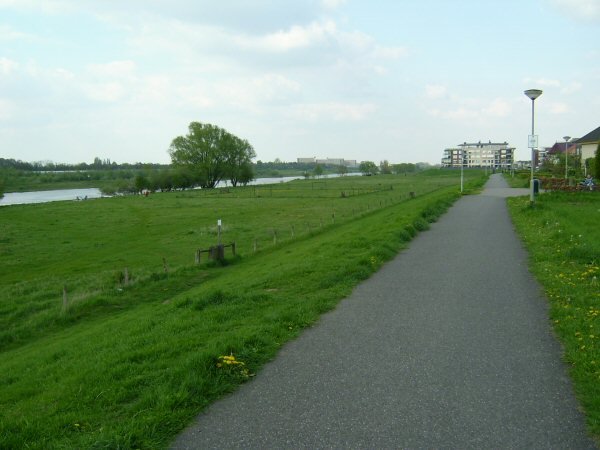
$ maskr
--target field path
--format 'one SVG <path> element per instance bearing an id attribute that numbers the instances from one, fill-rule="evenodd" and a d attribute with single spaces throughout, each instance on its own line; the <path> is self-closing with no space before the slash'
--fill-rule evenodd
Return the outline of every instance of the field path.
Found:
<path id="1" fill-rule="evenodd" d="M 277 358 L 235 393 L 209 407 L 172 445 L 177 449 L 238 448 L 512 448 L 597 448 L 585 434 L 584 419 L 578 409 L 557 342 L 552 333 L 545 300 L 538 285 L 527 270 L 526 254 L 511 225 L 504 198 L 508 195 L 527 195 L 527 190 L 509 190 L 500 175 L 493 175 L 481 195 L 463 197 L 428 231 L 420 234 L 406 249 L 360 286 L 333 311 L 323 316 L 317 325 L 305 331 L 300 338 L 284 346 Z"/>

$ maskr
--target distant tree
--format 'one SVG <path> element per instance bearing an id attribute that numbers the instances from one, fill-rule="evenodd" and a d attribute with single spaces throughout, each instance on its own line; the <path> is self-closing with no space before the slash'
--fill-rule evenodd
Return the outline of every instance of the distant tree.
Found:
<path id="1" fill-rule="evenodd" d="M 245 186 L 250 182 L 255 179 L 255 175 L 254 171 L 253 166 L 252 164 L 248 162 L 243 164 L 240 169 L 240 174 L 238 180 L 238 182 L 244 186 Z"/>
<path id="2" fill-rule="evenodd" d="M 383 160 L 385 161 L 380 162 L 380 170 L 382 174 L 391 174 L 392 172 L 392 168 L 388 160 Z"/>
<path id="3" fill-rule="evenodd" d="M 341 176 L 343 176 L 347 174 L 348 173 L 348 169 L 347 166 L 343 165 L 339 165 L 338 167 L 337 165 L 337 173 Z"/>
<path id="4" fill-rule="evenodd" d="M 415 164 L 409 163 L 401 163 L 399 164 L 395 164 L 393 165 L 393 169 L 394 173 L 399 174 L 412 173 L 416 172 L 417 168 Z"/>
<path id="5" fill-rule="evenodd" d="M 148 179 L 144 174 L 140 173 L 140 174 L 136 175 L 134 179 L 134 185 L 136 192 L 140 192 L 145 189 L 149 188 L 150 183 Z"/>
<path id="6" fill-rule="evenodd" d="M 378 169 L 376 164 L 374 162 L 370 161 L 364 161 L 360 163 L 359 168 L 360 172 L 364 174 L 365 175 L 374 175 L 378 173 Z"/>
<path id="7" fill-rule="evenodd" d="M 593 177 L 598 181 L 595 182 L 600 182 L 600 142 L 599 142 L 595 153 L 594 164 L 594 173 Z"/>
<path id="8" fill-rule="evenodd" d="M 314 169 L 313 172 L 316 177 L 323 175 L 323 167 L 319 164 L 317 164 Z"/>

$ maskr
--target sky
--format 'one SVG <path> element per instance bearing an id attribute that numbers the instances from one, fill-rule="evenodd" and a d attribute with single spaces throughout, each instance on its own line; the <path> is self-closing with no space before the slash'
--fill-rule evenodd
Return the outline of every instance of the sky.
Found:
<path id="1" fill-rule="evenodd" d="M 190 122 L 212 123 L 250 142 L 261 161 L 295 161 L 300 157 L 339 158 L 375 161 L 440 163 L 444 149 L 465 142 L 507 142 L 516 149 L 517 160 L 529 160 L 528 136 L 531 132 L 531 101 L 522 92 L 529 88 L 543 89 L 543 94 L 535 102 L 535 131 L 542 147 L 563 141 L 563 136 L 580 137 L 600 126 L 600 0 L 124 0 L 0 0 L 0 158 L 63 163 L 92 162 L 95 157 L 123 163 L 145 162 L 170 163 L 169 146 L 175 137 L 187 134 Z"/>

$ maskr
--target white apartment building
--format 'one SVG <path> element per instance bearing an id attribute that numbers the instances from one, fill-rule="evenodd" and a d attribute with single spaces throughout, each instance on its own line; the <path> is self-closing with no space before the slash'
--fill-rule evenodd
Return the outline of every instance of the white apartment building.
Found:
<path id="1" fill-rule="evenodd" d="M 507 142 L 499 143 L 492 143 L 490 140 L 487 144 L 480 141 L 476 143 L 469 143 L 465 142 L 453 148 L 448 148 L 444 150 L 444 156 L 442 159 L 442 167 L 456 167 L 475 168 L 511 169 L 514 162 L 514 152 L 515 148 L 509 146 Z"/>

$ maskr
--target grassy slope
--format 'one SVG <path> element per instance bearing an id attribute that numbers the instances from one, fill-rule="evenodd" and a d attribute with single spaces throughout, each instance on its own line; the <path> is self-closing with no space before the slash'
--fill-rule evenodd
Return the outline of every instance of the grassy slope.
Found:
<path id="1" fill-rule="evenodd" d="M 546 194 L 538 197 L 534 208 L 529 207 L 528 199 L 510 199 L 509 204 L 514 223 L 528 248 L 533 272 L 544 288 L 550 303 L 550 314 L 556 331 L 564 346 L 565 358 L 569 364 L 577 396 L 586 413 L 589 429 L 600 440 L 600 231 L 598 224 L 600 217 L 600 195 L 587 192 L 576 193 L 558 193 Z"/>
<path id="2" fill-rule="evenodd" d="M 37 255 L 36 246 L 46 246 L 48 227 L 31 222 L 31 242 L 27 244 L 11 222 L 2 220 L 3 236 L 9 236 L 1 256 L 17 268 L 28 267 L 28 280 L 18 282 L 8 271 L 1 274 L 3 287 L 35 307 L 33 311 L 19 308 L 19 299 L 3 299 L 0 319 L 7 325 L 16 320 L 25 324 L 14 340 L 7 339 L 0 363 L 0 447 L 64 448 L 83 447 L 157 448 L 165 445 L 202 407 L 246 379 L 241 370 L 217 368 L 218 355 L 233 353 L 252 373 L 273 356 L 279 347 L 333 306 L 400 249 L 419 229 L 423 229 L 457 197 L 456 187 L 439 188 L 430 194 L 402 202 L 399 193 L 388 189 L 344 200 L 355 200 L 344 221 L 339 208 L 334 225 L 327 191 L 320 192 L 322 202 L 312 193 L 310 204 L 318 204 L 329 224 L 318 230 L 314 211 L 308 213 L 313 223 L 311 230 L 252 256 L 248 253 L 227 267 L 189 266 L 187 256 L 165 276 L 159 269 L 130 286 L 115 289 L 104 273 L 110 273 L 116 248 L 121 259 L 133 253 L 140 259 L 157 257 L 148 237 L 139 245 L 129 232 L 114 233 L 131 222 L 117 213 L 125 223 L 102 222 L 102 217 L 122 207 L 133 212 L 143 199 L 118 200 L 105 210 L 103 202 L 97 202 L 99 210 L 69 214 L 82 204 L 62 204 L 48 210 L 49 217 L 56 217 L 53 227 L 73 236 L 71 242 L 80 242 L 74 223 L 91 214 L 99 224 L 88 232 L 105 246 L 73 248 L 59 240 L 51 240 L 40 259 L 31 263 L 23 255 Z M 57 284 L 52 268 L 63 274 L 77 270 L 99 290 L 76 302 L 66 314 L 56 314 L 60 297 L 36 298 L 37 288 Z M 195 209 L 192 198 L 172 196 L 160 203 L 162 215 L 170 216 L 191 210 L 190 222 L 177 227 L 175 236 L 163 239 L 183 250 L 195 242 L 186 242 L 188 226 L 199 234 L 193 213 L 206 209 L 206 196 Z M 273 226 L 281 222 L 288 228 L 291 222 L 281 217 L 291 199 L 276 199 L 278 210 L 273 210 L 270 196 L 267 210 Z M 137 229 L 168 233 L 168 226 L 141 221 L 159 219 L 143 214 L 130 217 Z M 252 229 L 256 204 L 250 205 L 244 225 Z M 89 255 L 96 256 L 83 270 L 75 261 Z M 42 324 L 41 331 L 26 330 L 33 323 Z M 35 211 L 43 224 L 44 208 Z M 8 245 L 13 239 L 26 247 Z M 15 309 L 19 316 L 5 321 Z M 104 234 L 102 227 L 109 227 L 113 232 Z M 156 246 L 164 250 L 165 243 L 159 241 Z M 22 206 L 15 214 L 29 209 Z M 51 264 L 41 264 L 49 257 Z M 46 314 L 46 321 L 36 320 Z M 293 206 L 290 211 L 300 214 Z M 250 203 L 258 198 L 248 197 Z"/>

